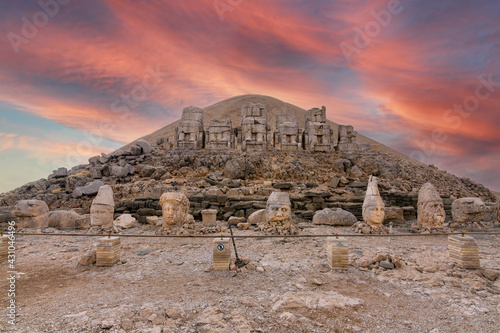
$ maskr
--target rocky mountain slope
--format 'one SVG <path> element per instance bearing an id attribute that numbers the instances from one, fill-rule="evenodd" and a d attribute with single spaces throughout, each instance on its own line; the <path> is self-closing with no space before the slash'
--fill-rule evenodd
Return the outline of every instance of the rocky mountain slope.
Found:
<path id="1" fill-rule="evenodd" d="M 259 203 L 242 213 L 228 201 L 258 201 L 277 189 L 289 191 L 296 213 L 306 218 L 312 217 L 310 212 L 327 207 L 341 207 L 359 216 L 362 200 L 369 175 L 377 175 L 386 206 L 408 207 L 406 214 L 412 215 L 411 206 L 415 207 L 418 190 L 424 183 L 431 181 L 445 200 L 445 206 L 451 206 L 452 198 L 471 197 L 480 197 L 486 202 L 493 202 L 497 199 L 489 189 L 468 179 L 460 178 L 431 166 L 425 165 L 362 135 L 358 135 L 358 143 L 363 147 L 354 153 L 334 152 L 330 153 L 286 152 L 277 150 L 246 152 L 230 150 L 172 150 L 165 142 L 173 142 L 176 123 L 173 123 L 108 155 L 95 156 L 89 159 L 89 164 L 76 166 L 69 171 L 63 168 L 55 171 L 45 179 L 32 182 L 10 192 L 0 195 L 0 206 L 5 208 L 0 213 L 0 223 L 9 218 L 8 209 L 22 199 L 39 199 L 45 201 L 51 210 L 60 209 L 75 209 L 81 214 L 87 214 L 92 200 L 100 185 L 107 184 L 113 186 L 117 212 L 138 210 L 122 207 L 133 204 L 125 203 L 146 198 L 156 201 L 162 192 L 176 190 L 185 192 L 191 199 L 193 212 L 212 206 L 221 210 L 219 217 L 226 219 L 233 215 L 246 215 L 259 206 Z M 266 105 L 269 121 L 274 131 L 276 113 L 293 113 L 297 115 L 299 126 L 303 128 L 305 110 L 270 97 L 257 95 L 246 95 L 232 98 L 204 108 L 204 122 L 207 127 L 210 119 L 231 119 L 234 127 L 239 124 L 241 106 L 248 102 L 258 102 Z M 147 207 L 138 207 L 159 210 L 156 202 Z"/>

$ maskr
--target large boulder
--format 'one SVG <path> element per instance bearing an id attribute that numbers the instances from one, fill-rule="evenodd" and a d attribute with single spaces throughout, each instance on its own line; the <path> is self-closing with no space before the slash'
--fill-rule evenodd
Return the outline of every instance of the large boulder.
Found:
<path id="1" fill-rule="evenodd" d="M 16 218 L 18 227 L 21 228 L 41 228 L 48 227 L 49 219 L 49 209 L 47 205 L 44 201 L 38 200 L 21 200 L 15 205 L 13 210 L 13 214 Z"/>
<path id="2" fill-rule="evenodd" d="M 496 221 L 499 221 L 500 223 L 500 200 L 498 200 L 495 205 L 494 211 L 495 209 L 495 215 Z"/>
<path id="3" fill-rule="evenodd" d="M 78 222 L 82 217 L 78 214 L 70 209 L 70 211 L 64 210 L 60 210 L 56 211 L 51 211 L 49 214 L 49 227 L 71 228 L 80 227 Z"/>
<path id="4" fill-rule="evenodd" d="M 351 213 L 340 208 L 335 208 L 331 209 L 327 208 L 317 212 L 316 213 L 313 218 L 313 224 L 321 225 L 340 226 L 350 226 L 357 223 L 357 218 Z"/>
<path id="5" fill-rule="evenodd" d="M 84 186 L 75 188 L 73 192 L 73 196 L 77 198 L 83 196 L 81 195 L 85 195 L 89 196 L 94 195 L 98 193 L 100 187 L 104 185 L 103 181 L 97 180 L 92 182 L 88 183 Z"/>
<path id="6" fill-rule="evenodd" d="M 480 222 L 485 205 L 483 201 L 480 198 L 471 197 L 467 198 L 463 198 L 455 200 L 452 205 L 452 217 L 454 222 L 461 223 L 467 223 Z"/>
<path id="7" fill-rule="evenodd" d="M 62 167 L 55 170 L 54 170 L 51 176 L 54 178 L 62 178 L 68 176 L 68 172 L 67 168 L 63 167 Z"/>
<path id="8" fill-rule="evenodd" d="M 251 162 L 244 158 L 237 158 L 228 161 L 225 166 L 224 173 L 227 178 L 236 179 L 245 179 L 251 174 L 255 173 L 255 166 Z"/>
<path id="9" fill-rule="evenodd" d="M 151 153 L 153 151 L 153 147 L 147 141 L 143 139 L 140 139 L 136 141 L 135 144 L 142 148 L 142 153 L 147 154 Z"/>

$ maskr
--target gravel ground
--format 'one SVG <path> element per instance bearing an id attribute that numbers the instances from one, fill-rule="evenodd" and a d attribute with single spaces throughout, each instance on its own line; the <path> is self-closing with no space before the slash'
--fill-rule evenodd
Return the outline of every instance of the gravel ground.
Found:
<path id="1" fill-rule="evenodd" d="M 350 252 L 349 270 L 345 272 L 330 271 L 326 257 L 326 242 L 325 238 L 277 239 L 237 239 L 238 253 L 252 263 L 247 272 L 211 271 L 212 239 L 121 238 L 121 264 L 112 267 L 78 266 L 79 259 L 89 251 L 96 238 L 87 237 L 83 232 L 79 237 L 46 237 L 18 235 L 16 296 L 18 317 L 15 327 L 7 323 L 7 262 L 1 264 L 0 281 L 2 317 L 0 323 L 0 332 L 340 332 L 500 332 L 500 279 L 495 279 L 495 273 L 500 272 L 500 238 L 496 236 L 476 236 L 484 274 L 479 270 L 466 270 L 450 266 L 446 236 L 393 238 L 391 246 L 395 255 L 401 259 L 403 266 L 394 270 L 385 270 L 377 265 L 361 266 L 387 250 L 387 238 L 365 237 L 348 237 Z M 325 227 L 305 228 L 302 233 L 312 234 L 352 232 L 348 229 Z M 237 235 L 256 235 L 255 231 L 236 230 Z M 127 233 L 139 233 L 144 231 L 132 230 Z"/>

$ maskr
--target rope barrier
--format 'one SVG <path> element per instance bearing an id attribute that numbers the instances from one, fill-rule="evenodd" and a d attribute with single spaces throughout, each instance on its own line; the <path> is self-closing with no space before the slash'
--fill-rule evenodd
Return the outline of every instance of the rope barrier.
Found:
<path id="1" fill-rule="evenodd" d="M 234 238 L 239 239 L 279 238 L 323 238 L 340 236 L 338 237 L 420 237 L 439 236 L 462 235 L 462 232 L 458 232 L 454 233 L 445 233 L 423 234 L 342 234 L 295 235 L 234 235 Z M 112 234 L 110 235 L 115 237 L 136 238 L 208 238 L 206 239 L 220 238 L 222 234 L 200 235 L 145 235 L 123 234 Z M 15 236 L 48 236 L 71 237 L 105 237 L 110 234 L 90 234 L 67 233 L 17 233 L 16 231 Z M 468 232 L 467 235 L 489 235 L 500 236 L 500 232 Z M 226 237 L 230 237 L 230 235 L 223 235 Z"/>

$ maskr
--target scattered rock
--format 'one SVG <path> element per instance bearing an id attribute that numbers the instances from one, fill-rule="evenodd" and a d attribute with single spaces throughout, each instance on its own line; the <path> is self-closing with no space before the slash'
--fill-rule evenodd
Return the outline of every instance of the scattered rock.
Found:
<path id="1" fill-rule="evenodd" d="M 251 174 L 255 173 L 255 166 L 251 162 L 244 158 L 237 158 L 227 162 L 225 166 L 224 173 L 226 177 L 233 179 L 245 179 Z"/>
<path id="2" fill-rule="evenodd" d="M 88 183 L 84 186 L 80 187 L 76 187 L 74 191 L 73 190 L 73 195 L 76 199 L 84 195 L 90 196 L 98 193 L 100 187 L 106 185 L 100 180 L 95 180 L 95 181 Z"/>
<path id="3" fill-rule="evenodd" d="M 129 214 L 122 214 L 124 215 L 120 215 L 117 219 L 114 220 L 113 225 L 120 228 L 127 229 L 131 228 L 136 225 L 137 221 L 136 219 Z"/>
<path id="4" fill-rule="evenodd" d="M 79 261 L 78 265 L 83 266 L 91 266 L 95 264 L 96 262 L 96 250 L 93 250 L 88 253 L 82 256 Z"/>
<path id="5" fill-rule="evenodd" d="M 383 260 L 379 262 L 379 265 L 384 268 L 387 269 L 394 269 L 395 267 L 395 266 L 392 262 L 384 260 Z"/>

